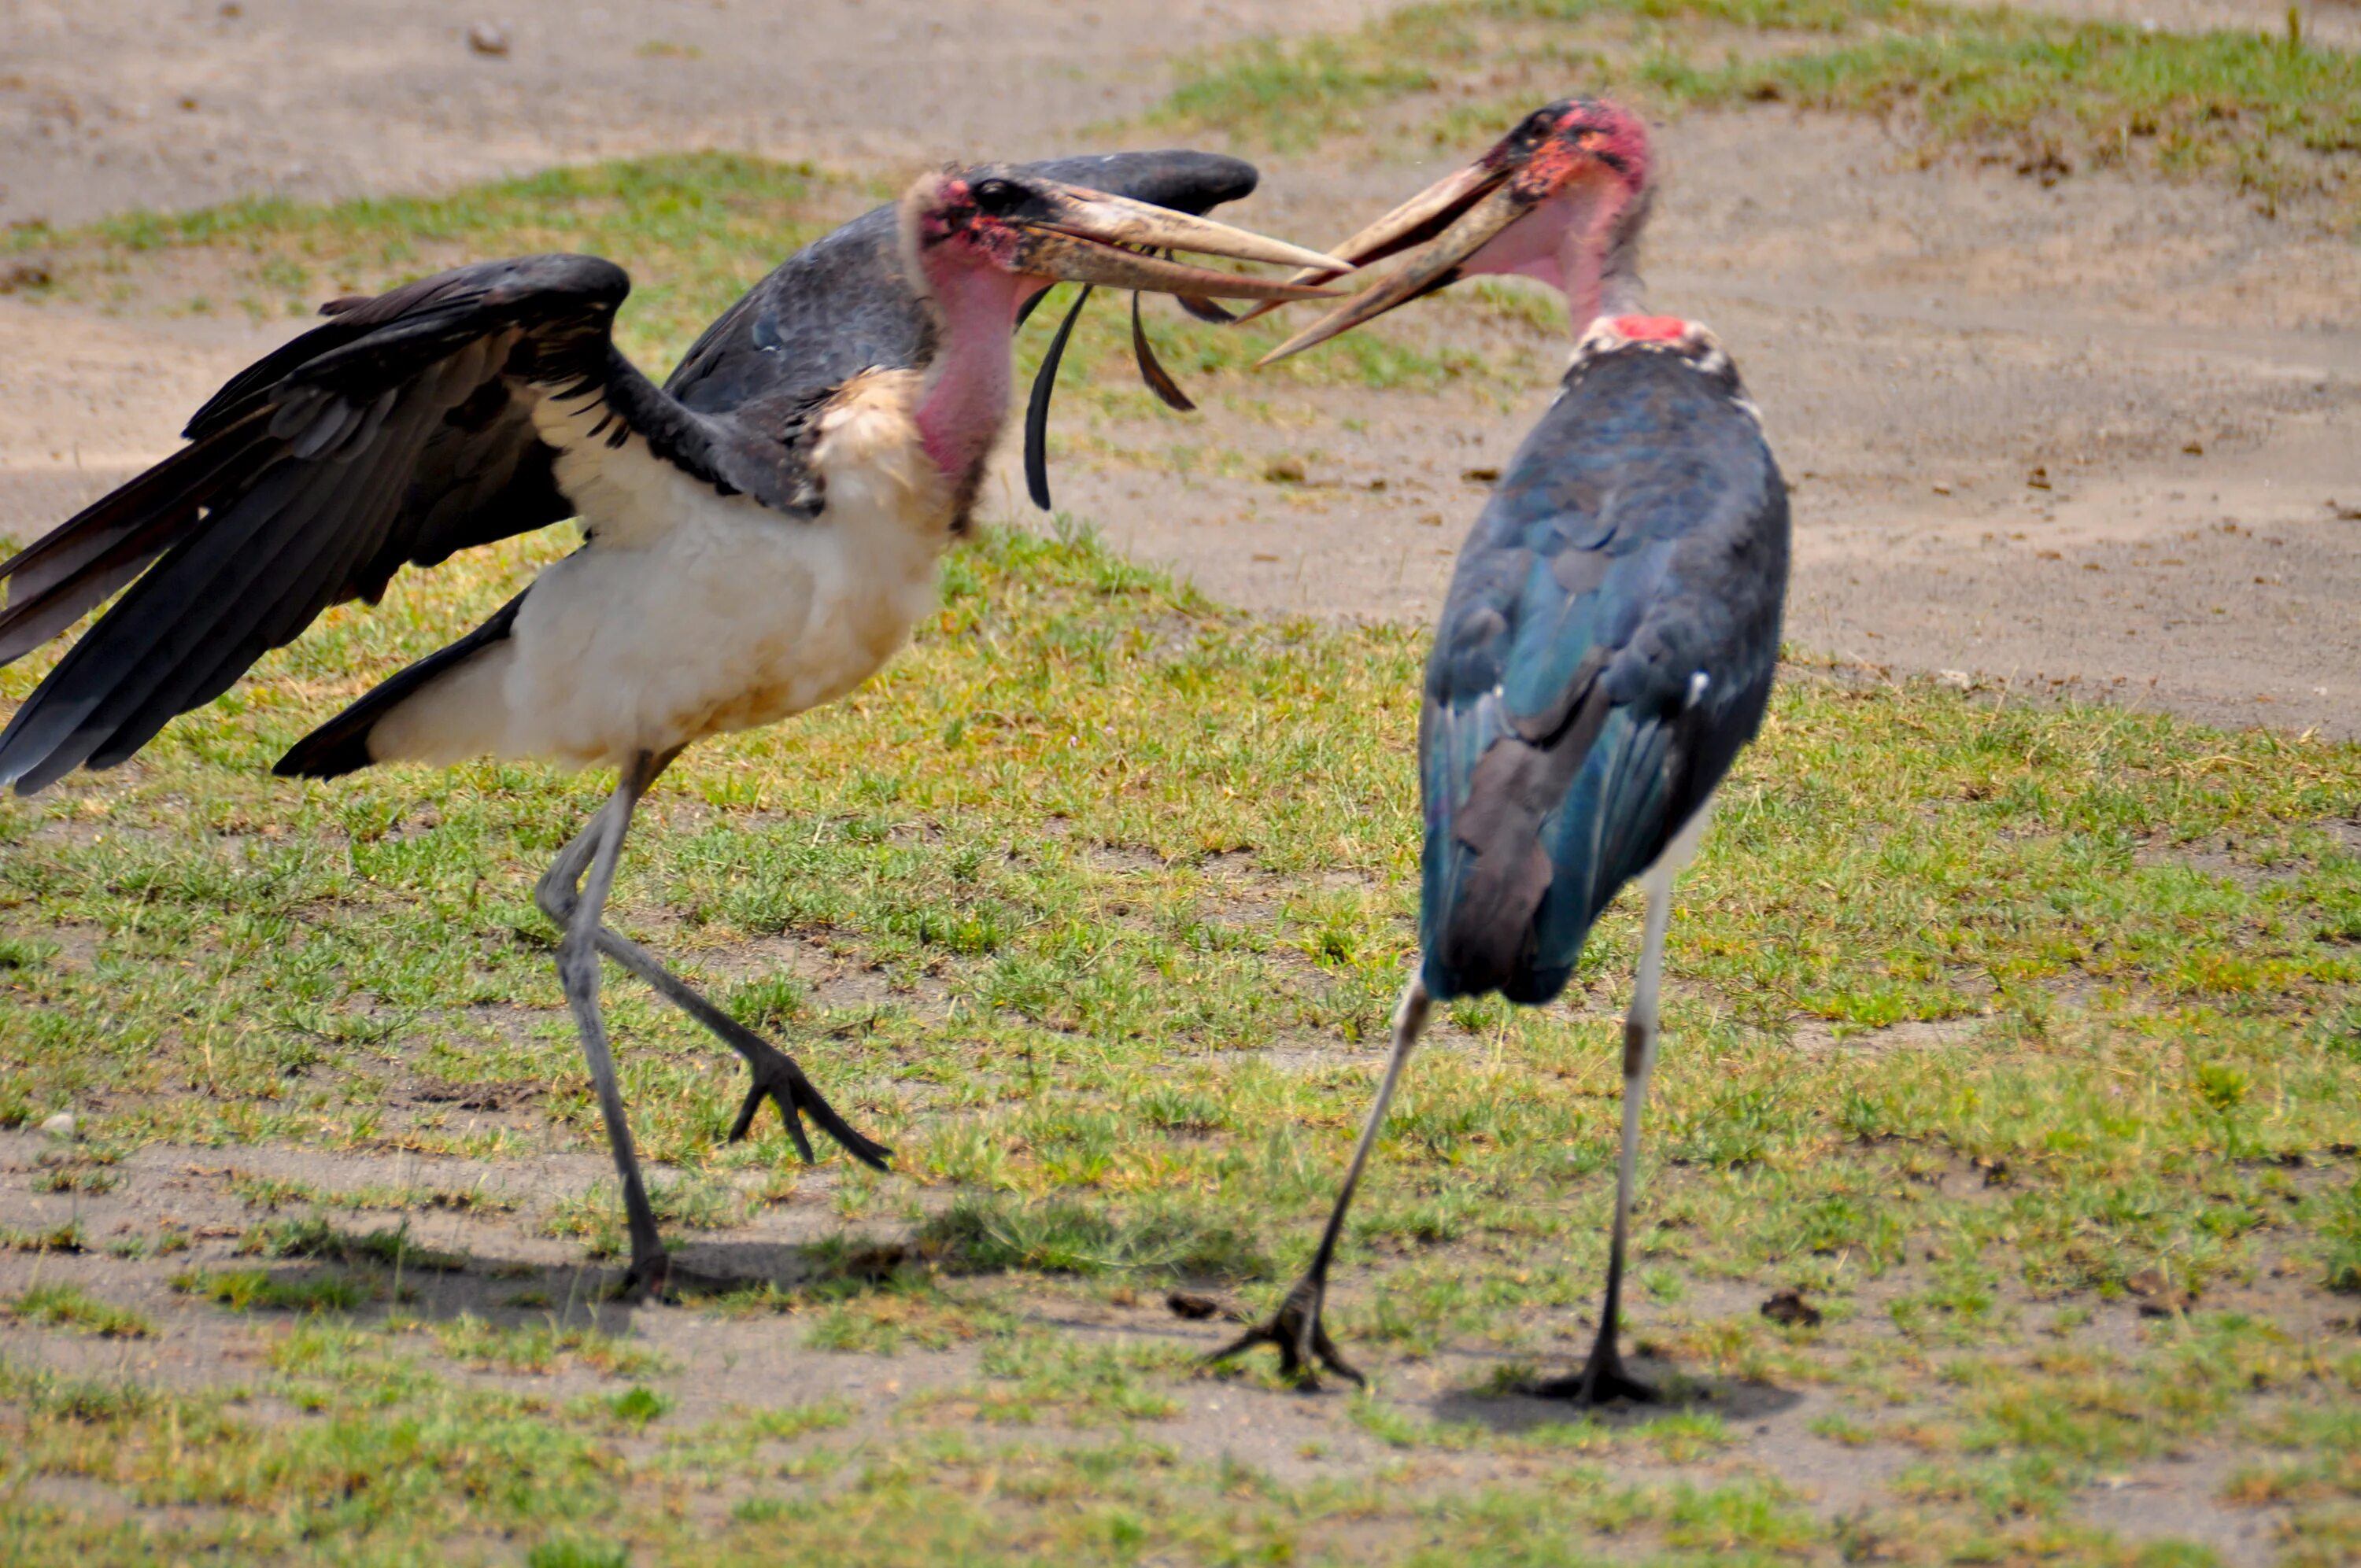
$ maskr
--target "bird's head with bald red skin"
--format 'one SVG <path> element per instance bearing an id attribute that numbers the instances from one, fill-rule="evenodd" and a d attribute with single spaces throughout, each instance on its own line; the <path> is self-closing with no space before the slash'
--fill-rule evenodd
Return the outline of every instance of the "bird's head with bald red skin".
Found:
<path id="1" fill-rule="evenodd" d="M 1473 163 L 1431 186 L 1335 247 L 1331 254 L 1357 267 L 1409 251 L 1403 264 L 1271 353 L 1265 363 L 1317 344 L 1466 276 L 1517 273 L 1546 282 L 1566 295 L 1576 336 L 1596 318 L 1641 309 L 1638 244 L 1653 194 L 1654 162 L 1647 129 L 1637 114 L 1608 100 L 1575 97 L 1533 111 Z M 1336 275 L 1308 269 L 1296 280 L 1314 281 Z"/>
<path id="2" fill-rule="evenodd" d="M 1336 258 L 1199 215 L 1061 182 L 1004 164 L 930 171 L 913 183 L 900 205 L 906 269 L 933 309 L 939 329 L 918 420 L 928 455 L 957 485 L 971 486 L 1008 406 L 1011 328 L 1026 301 L 1060 280 L 1214 299 L 1275 302 L 1322 296 L 1326 291 L 1304 282 L 1213 270 L 1152 253 L 1178 251 L 1318 269 L 1330 276 L 1345 269 Z"/>

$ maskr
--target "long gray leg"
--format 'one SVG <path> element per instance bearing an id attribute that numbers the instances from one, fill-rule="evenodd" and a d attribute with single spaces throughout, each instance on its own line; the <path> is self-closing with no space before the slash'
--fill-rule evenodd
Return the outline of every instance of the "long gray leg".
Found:
<path id="1" fill-rule="evenodd" d="M 1206 1359 L 1221 1362 L 1263 1343 L 1274 1344 L 1279 1352 L 1281 1374 L 1306 1388 L 1317 1387 L 1317 1365 L 1322 1365 L 1359 1385 L 1366 1379 L 1343 1358 L 1321 1322 L 1326 1278 L 1350 1204 L 1407 1061 L 1427 1019 L 1430 1001 L 1421 981 L 1414 976 L 1405 990 L 1395 1014 L 1390 1055 L 1378 1092 L 1311 1266 L 1269 1321 L 1253 1329 Z"/>
<path id="2" fill-rule="evenodd" d="M 623 769 L 616 789 L 585 837 L 592 840 L 588 874 L 560 943 L 557 966 L 561 985 L 573 1010 L 622 1187 L 631 1253 L 623 1292 L 634 1299 L 660 1295 L 666 1281 L 668 1264 L 636 1157 L 598 1002 L 599 972 L 597 933 L 632 812 L 654 774 L 656 762 L 642 752 Z M 575 852 L 570 845 L 561 862 Z"/>
<path id="3" fill-rule="evenodd" d="M 1625 1030 L 1622 1125 L 1609 1275 L 1599 1328 L 1586 1367 L 1579 1375 L 1542 1383 L 1533 1391 L 1544 1397 L 1567 1398 L 1587 1405 L 1601 1405 L 1619 1398 L 1642 1402 L 1653 1401 L 1656 1391 L 1626 1374 L 1616 1346 L 1630 1210 L 1635 1187 L 1642 1112 L 1659 1041 L 1658 1001 L 1664 941 L 1668 926 L 1674 868 L 1661 865 L 1648 875 L 1644 943 Z"/>
<path id="4" fill-rule="evenodd" d="M 643 948 L 602 923 L 596 933 L 597 950 L 620 964 L 712 1032 L 746 1061 L 753 1079 L 729 1140 L 742 1141 L 765 1098 L 776 1103 L 797 1150 L 807 1164 L 816 1157 L 801 1120 L 805 1113 L 856 1158 L 876 1169 L 887 1169 L 891 1150 L 857 1132 L 838 1114 L 814 1087 L 793 1058 L 730 1016 L 668 970 Z M 582 898 L 577 886 L 596 848 L 598 823 L 595 821 L 564 849 L 536 887 L 536 904 L 560 928 L 570 928 Z M 652 761 L 648 784 L 673 760 L 670 754 Z"/>

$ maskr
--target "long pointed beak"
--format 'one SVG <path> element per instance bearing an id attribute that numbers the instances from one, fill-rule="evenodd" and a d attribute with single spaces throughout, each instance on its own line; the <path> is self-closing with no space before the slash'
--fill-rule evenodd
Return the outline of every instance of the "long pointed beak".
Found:
<path id="1" fill-rule="evenodd" d="M 1440 180 L 1338 245 L 1330 253 L 1337 260 L 1356 269 L 1415 246 L 1439 234 L 1474 201 L 1507 178 L 1508 170 L 1496 167 L 1488 157 Z M 1344 270 L 1333 266 L 1325 268 L 1303 268 L 1289 282 L 1327 282 Z M 1249 322 L 1278 308 L 1279 301 L 1258 306 L 1238 319 Z"/>
<path id="2" fill-rule="evenodd" d="M 1469 205 L 1422 250 L 1391 273 L 1260 358 L 1257 367 L 1265 367 L 1342 334 L 1455 280 L 1460 266 L 1501 233 L 1532 211 L 1533 198 L 1521 192 L 1514 182 L 1502 182 Z M 1437 197 L 1438 184 L 1363 233 L 1380 233 L 1388 253 L 1414 243 L 1422 229 L 1428 232 L 1451 213 L 1451 206 Z M 1353 244 L 1338 247 L 1351 254 Z"/>
<path id="3" fill-rule="evenodd" d="M 1320 269 L 1331 276 L 1351 269 L 1337 258 L 1213 220 L 1079 187 L 1060 186 L 1052 191 L 1049 214 L 1016 220 L 1020 235 L 1016 267 L 1027 273 L 1065 280 L 1200 297 L 1279 301 L 1330 296 L 1334 291 L 1301 283 L 1227 273 L 1143 254 L 1146 249 L 1175 250 Z"/>

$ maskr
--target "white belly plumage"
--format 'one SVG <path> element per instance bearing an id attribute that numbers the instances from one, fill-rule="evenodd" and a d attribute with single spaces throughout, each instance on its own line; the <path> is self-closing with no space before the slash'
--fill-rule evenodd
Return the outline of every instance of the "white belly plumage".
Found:
<path id="1" fill-rule="evenodd" d="M 371 758 L 446 762 L 486 753 L 585 765 L 620 762 L 638 752 L 664 753 L 705 737 L 768 724 L 846 694 L 884 665 L 935 599 L 935 565 L 950 536 L 951 495 L 918 445 L 910 418 L 918 378 L 897 370 L 857 378 L 821 416 L 814 463 L 825 481 L 826 509 L 813 521 L 785 516 L 742 496 L 729 497 L 651 455 L 637 437 L 614 449 L 587 436 L 598 409 L 567 411 L 546 400 L 534 415 L 546 438 L 561 445 L 556 476 L 589 525 L 590 544 L 540 574 L 521 606 L 511 634 L 386 715 L 368 736 Z"/>

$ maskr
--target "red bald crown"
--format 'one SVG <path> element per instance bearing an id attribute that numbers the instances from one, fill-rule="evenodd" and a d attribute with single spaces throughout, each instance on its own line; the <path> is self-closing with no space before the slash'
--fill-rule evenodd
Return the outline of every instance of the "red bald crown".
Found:
<path id="1" fill-rule="evenodd" d="M 1634 197 L 1649 186 L 1653 167 L 1645 123 L 1634 113 L 1610 101 L 1578 98 L 1560 101 L 1532 114 L 1487 155 L 1487 164 L 1514 166 L 1513 182 L 1535 199 L 1545 199 L 1583 168 L 1604 166 Z"/>

